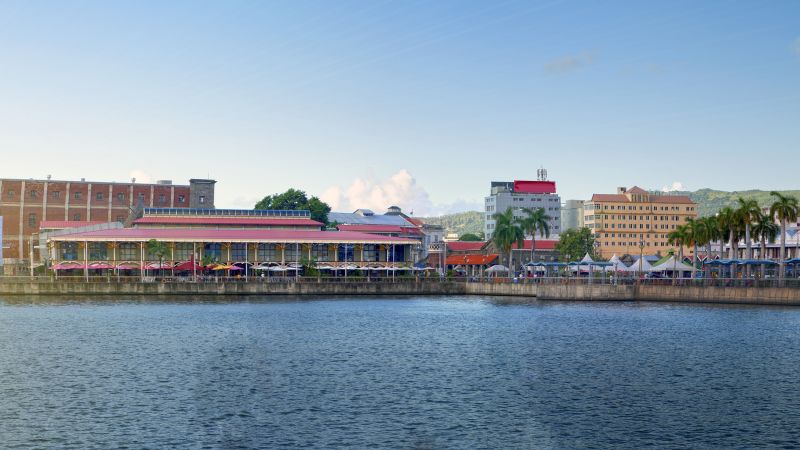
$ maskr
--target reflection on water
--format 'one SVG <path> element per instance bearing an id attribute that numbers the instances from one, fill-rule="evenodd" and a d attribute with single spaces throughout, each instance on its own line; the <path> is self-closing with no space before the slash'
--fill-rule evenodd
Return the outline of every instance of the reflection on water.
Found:
<path id="1" fill-rule="evenodd" d="M 41 448 L 242 447 L 540 448 L 613 447 L 795 447 L 800 445 L 800 333 L 800 309 L 617 303 L 538 303 L 511 305 L 478 298 L 324 299 L 225 299 L 147 301 L 65 301 L 20 299 L 0 302 L 0 439 L 3 447 Z"/>

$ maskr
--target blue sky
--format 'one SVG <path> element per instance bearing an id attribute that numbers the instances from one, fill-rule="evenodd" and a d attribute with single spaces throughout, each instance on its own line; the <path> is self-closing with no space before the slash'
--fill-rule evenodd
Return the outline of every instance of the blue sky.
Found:
<path id="1" fill-rule="evenodd" d="M 261 196 L 295 186 L 334 202 L 339 209 L 396 203 L 419 214 L 479 208 L 490 181 L 533 178 L 541 165 L 548 169 L 564 198 L 582 198 L 626 184 L 658 189 L 679 182 L 689 189 L 797 188 L 800 171 L 800 2 L 682 1 L 667 2 L 469 1 L 168 2 L 22 1 L 0 1 L 0 176 L 114 180 L 207 177 L 218 179 L 218 207 L 249 207 Z"/>

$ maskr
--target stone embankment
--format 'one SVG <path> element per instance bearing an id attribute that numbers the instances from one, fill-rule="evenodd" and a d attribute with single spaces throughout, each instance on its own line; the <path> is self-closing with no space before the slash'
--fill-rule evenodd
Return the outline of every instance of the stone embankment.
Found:
<path id="1" fill-rule="evenodd" d="M 640 285 L 534 284 L 494 283 L 434 282 L 400 281 L 396 282 L 331 282 L 272 283 L 235 281 L 214 283 L 104 282 L 15 281 L 0 281 L 0 295 L 88 296 L 93 295 L 111 296 L 206 295 L 311 295 L 319 296 L 388 295 L 461 295 L 508 296 L 510 301 L 528 301 L 534 298 L 541 300 L 578 301 L 651 301 L 800 306 L 800 288 L 754 287 L 701 287 L 658 285 Z"/>

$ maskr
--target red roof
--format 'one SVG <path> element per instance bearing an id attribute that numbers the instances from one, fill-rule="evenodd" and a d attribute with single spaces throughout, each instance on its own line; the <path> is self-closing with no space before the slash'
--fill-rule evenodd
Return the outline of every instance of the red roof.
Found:
<path id="1" fill-rule="evenodd" d="M 337 226 L 340 231 L 349 231 L 371 233 L 399 233 L 419 235 L 420 231 L 416 228 L 410 227 L 404 227 L 395 225 L 351 224 L 342 224 Z"/>
<path id="2" fill-rule="evenodd" d="M 446 265 L 486 265 L 490 264 L 498 258 L 498 254 L 481 255 L 479 254 L 468 254 L 466 255 L 456 255 L 448 256 L 446 260 Z"/>
<path id="3" fill-rule="evenodd" d="M 548 240 L 536 239 L 536 250 L 554 250 L 556 245 L 559 242 L 555 240 Z M 531 240 L 526 240 L 525 239 L 523 249 L 531 250 Z M 514 249 L 517 249 L 518 247 L 515 242 L 513 246 Z"/>
<path id="4" fill-rule="evenodd" d="M 105 221 L 40 221 L 40 229 L 62 229 L 80 227 L 109 223 Z"/>
<path id="5" fill-rule="evenodd" d="M 682 195 L 663 195 L 653 194 L 649 196 L 649 201 L 644 203 L 670 203 L 691 204 L 695 204 L 688 196 Z M 626 195 L 622 194 L 593 194 L 592 201 L 599 202 L 621 202 L 625 203 L 630 201 Z"/>
<path id="6" fill-rule="evenodd" d="M 448 250 L 455 251 L 478 251 L 482 249 L 486 243 L 482 241 L 454 241 L 452 242 L 447 242 L 447 246 Z"/>
<path id="7" fill-rule="evenodd" d="M 495 253 L 488 255 L 456 255 L 448 256 L 444 263 L 451 266 L 463 265 L 461 266 L 484 266 L 491 263 L 497 259 L 497 254 Z"/>
<path id="8" fill-rule="evenodd" d="M 537 181 L 515 180 L 513 184 L 513 191 L 516 193 L 532 193 L 537 194 L 556 193 L 556 186 L 555 181 Z"/>
<path id="9" fill-rule="evenodd" d="M 314 243 L 377 243 L 418 244 L 417 240 L 363 233 L 340 231 L 295 230 L 273 229 L 220 229 L 198 228 L 118 228 L 114 229 L 73 233 L 51 238 L 55 240 L 76 241 L 86 240 L 91 241 L 121 241 L 138 242 L 152 239 L 179 242 L 196 242 L 203 241 L 226 242 L 267 242 L 282 243 L 291 242 Z"/>
<path id="10" fill-rule="evenodd" d="M 211 217 L 180 217 L 158 216 L 149 216 L 140 218 L 134 221 L 135 224 L 177 224 L 184 225 L 188 224 L 211 225 L 227 225 L 236 226 L 241 225 L 264 226 L 314 226 L 321 227 L 322 223 L 306 218 L 267 218 Z"/>

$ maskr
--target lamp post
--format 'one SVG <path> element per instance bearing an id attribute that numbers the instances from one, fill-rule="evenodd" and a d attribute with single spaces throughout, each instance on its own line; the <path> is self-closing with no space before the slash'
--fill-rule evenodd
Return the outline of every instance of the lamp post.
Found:
<path id="1" fill-rule="evenodd" d="M 596 239 L 593 243 L 594 252 L 594 257 L 597 259 L 599 250 L 600 244 Z M 594 276 L 593 266 L 590 263 L 589 268 L 589 284 L 592 284 Z"/>

